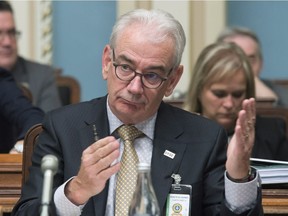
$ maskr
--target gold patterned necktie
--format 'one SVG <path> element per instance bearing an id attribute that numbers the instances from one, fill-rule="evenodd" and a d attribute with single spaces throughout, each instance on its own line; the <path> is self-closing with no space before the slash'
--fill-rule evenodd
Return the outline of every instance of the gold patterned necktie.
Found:
<path id="1" fill-rule="evenodd" d="M 121 138 L 124 142 L 124 149 L 123 154 L 121 160 L 121 167 L 117 177 L 116 190 L 116 203 L 115 216 L 128 216 L 128 211 L 136 185 L 137 177 L 137 170 L 138 158 L 137 154 L 133 145 L 133 141 L 140 136 L 144 134 L 134 126 L 128 125 L 123 125 L 117 129 L 117 130 Z"/>

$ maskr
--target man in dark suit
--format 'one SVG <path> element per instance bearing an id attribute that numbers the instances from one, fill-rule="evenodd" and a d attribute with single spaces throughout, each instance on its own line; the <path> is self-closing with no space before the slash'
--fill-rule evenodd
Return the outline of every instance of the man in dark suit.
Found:
<path id="1" fill-rule="evenodd" d="M 35 124 L 42 122 L 44 115 L 43 111 L 36 107 L 32 106 L 31 102 L 24 96 L 22 92 L 17 85 L 10 72 L 0 68 L 0 131 L 0 153 L 8 153 L 13 147 L 17 140 L 23 140 L 25 134 L 28 130 L 31 127 Z M 16 130 L 9 130 L 13 127 Z"/>
<path id="2" fill-rule="evenodd" d="M 60 96 L 56 85 L 55 74 L 54 69 L 50 66 L 30 61 L 23 58 L 18 55 L 17 38 L 20 33 L 17 31 L 13 15 L 13 9 L 7 1 L 0 1 L 0 67 L 4 68 L 10 71 L 17 82 L 22 84 L 26 87 L 28 87 L 31 92 L 34 105 L 41 108 L 42 110 L 46 112 L 61 106 Z"/>
<path id="3" fill-rule="evenodd" d="M 285 120 L 281 118 L 270 117 L 258 116 L 258 114 L 256 118 L 255 131 L 255 141 L 254 146 L 251 157 L 258 158 L 276 160 L 288 161 L 288 145 L 286 129 L 286 124 Z"/>
<path id="4" fill-rule="evenodd" d="M 255 170 L 250 169 L 250 156 L 254 141 L 255 102 L 253 98 L 244 100 L 235 129 L 235 134 L 227 148 L 227 137 L 224 129 L 217 124 L 205 118 L 166 104 L 162 101 L 163 97 L 171 95 L 183 72 L 183 67 L 180 63 L 185 44 L 185 34 L 180 23 L 167 12 L 155 10 L 135 10 L 126 14 L 119 19 L 113 29 L 109 45 L 105 46 L 102 57 L 102 75 L 107 82 L 108 96 L 55 110 L 49 113 L 43 123 L 44 131 L 39 137 L 32 159 L 29 178 L 22 190 L 22 196 L 13 211 L 13 215 L 38 215 L 40 210 L 42 184 L 41 159 L 46 154 L 54 154 L 59 159 L 59 167 L 54 180 L 51 210 L 51 215 L 111 215 L 124 216 L 128 214 L 117 214 L 117 198 L 118 171 L 124 166 L 121 156 L 126 149 L 117 131 L 123 125 L 133 125 L 145 135 L 136 139 L 134 145 L 139 161 L 151 164 L 152 181 L 162 214 L 165 215 L 166 207 L 169 203 L 168 196 L 174 181 L 171 174 L 180 174 L 181 184 L 192 185 L 192 191 L 186 205 L 191 207 L 190 215 L 196 216 L 211 215 L 262 215 L 261 192 L 257 185 L 259 177 Z M 129 205 L 131 196 L 123 200 Z"/>

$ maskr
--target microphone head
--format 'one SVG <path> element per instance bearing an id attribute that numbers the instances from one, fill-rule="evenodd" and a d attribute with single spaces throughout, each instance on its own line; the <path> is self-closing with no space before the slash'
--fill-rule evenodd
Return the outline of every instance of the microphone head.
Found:
<path id="1" fill-rule="evenodd" d="M 46 155 L 42 158 L 41 165 L 41 169 L 43 173 L 47 170 L 51 170 L 53 173 L 54 175 L 57 172 L 58 168 L 58 158 L 56 156 L 52 155 Z"/>

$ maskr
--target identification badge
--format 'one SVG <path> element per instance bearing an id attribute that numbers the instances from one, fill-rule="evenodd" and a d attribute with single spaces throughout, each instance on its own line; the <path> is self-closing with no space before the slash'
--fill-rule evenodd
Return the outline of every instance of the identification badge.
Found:
<path id="1" fill-rule="evenodd" d="M 191 203 L 192 187 L 193 186 L 189 185 L 180 184 L 181 178 L 182 177 L 178 174 L 173 174 L 171 177 L 175 179 L 175 184 L 172 184 L 170 192 L 167 199 L 166 214 L 166 216 L 190 216 L 191 207 Z"/>

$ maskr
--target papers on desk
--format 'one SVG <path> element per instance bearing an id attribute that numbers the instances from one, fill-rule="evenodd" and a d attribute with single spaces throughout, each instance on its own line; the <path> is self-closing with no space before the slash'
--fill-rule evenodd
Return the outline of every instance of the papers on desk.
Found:
<path id="1" fill-rule="evenodd" d="M 271 160 L 255 158 L 251 158 L 250 160 L 251 162 L 251 166 L 257 169 L 261 178 L 262 184 L 283 184 L 288 183 L 288 162 L 286 161 Z"/>

